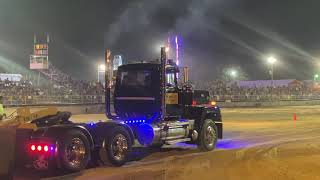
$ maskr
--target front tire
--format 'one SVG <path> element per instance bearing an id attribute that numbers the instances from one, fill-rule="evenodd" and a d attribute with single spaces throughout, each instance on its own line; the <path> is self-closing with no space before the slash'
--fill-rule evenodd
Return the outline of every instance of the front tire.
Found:
<path id="1" fill-rule="evenodd" d="M 132 146 L 132 142 L 129 134 L 127 130 L 123 127 L 115 127 L 110 134 L 106 140 L 105 138 L 105 146 L 107 154 L 108 159 L 113 165 L 117 166 L 121 166 L 126 163 L 128 159 L 128 155 L 130 151 Z"/>
<path id="2" fill-rule="evenodd" d="M 198 141 L 198 148 L 202 151 L 211 151 L 215 148 L 217 141 L 218 138 L 217 133 L 217 128 L 213 120 L 209 119 L 206 119 L 203 124 Z"/>
<path id="3" fill-rule="evenodd" d="M 87 138 L 81 131 L 77 130 L 69 130 L 61 136 L 59 138 L 59 145 L 58 149 L 60 161 L 60 163 L 63 169 L 68 171 L 71 172 L 77 172 L 82 170 L 86 168 L 89 162 L 91 155 L 89 142 Z"/>

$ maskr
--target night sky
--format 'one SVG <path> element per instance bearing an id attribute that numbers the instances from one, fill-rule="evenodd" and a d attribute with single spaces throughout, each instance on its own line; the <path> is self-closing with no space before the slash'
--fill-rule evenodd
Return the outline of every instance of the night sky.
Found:
<path id="1" fill-rule="evenodd" d="M 219 78 L 222 69 L 226 67 L 240 66 L 250 79 L 269 79 L 266 61 L 266 56 L 275 56 L 278 60 L 275 69 L 275 79 L 282 79 L 286 78 L 295 79 L 312 79 L 313 74 L 320 69 L 320 41 L 320 1 L 314 0 L 268 0 L 264 1 L 252 0 L 132 0 L 0 0 L 0 68 L 2 72 L 15 72 L 24 67 L 28 67 L 29 57 L 33 49 L 33 34 L 36 33 L 40 36 L 46 32 L 50 33 L 51 39 L 49 54 L 50 61 L 62 70 L 79 79 L 96 79 L 96 66 L 103 61 L 104 48 L 110 48 L 114 54 L 122 54 L 126 61 L 153 60 L 159 57 L 159 47 L 166 39 L 169 34 L 177 34 L 182 37 L 183 55 L 183 66 L 191 66 L 193 79 L 202 79 L 211 80 Z"/>

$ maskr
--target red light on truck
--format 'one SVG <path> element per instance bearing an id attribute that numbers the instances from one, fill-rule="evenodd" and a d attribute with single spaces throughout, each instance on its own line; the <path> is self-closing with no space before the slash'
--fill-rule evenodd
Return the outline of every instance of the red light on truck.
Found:
<path id="1" fill-rule="evenodd" d="M 37 150 L 36 149 L 36 146 L 35 145 L 31 145 L 30 149 L 33 151 Z"/>
<path id="2" fill-rule="evenodd" d="M 32 152 L 39 153 L 43 153 L 47 154 L 48 153 L 54 151 L 54 149 L 55 149 L 53 145 L 45 143 L 43 143 L 39 142 L 41 143 L 30 143 L 28 146 L 29 151 Z"/>
<path id="3" fill-rule="evenodd" d="M 48 152 L 49 148 L 46 144 L 44 147 L 44 151 L 47 152 Z"/>

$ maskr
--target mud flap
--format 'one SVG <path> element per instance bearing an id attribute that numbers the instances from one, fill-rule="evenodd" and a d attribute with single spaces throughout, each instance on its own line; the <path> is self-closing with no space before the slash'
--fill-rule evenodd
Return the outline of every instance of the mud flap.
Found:
<path id="1" fill-rule="evenodd" d="M 218 122 L 216 121 L 215 123 L 217 127 L 218 133 L 218 139 L 223 139 L 223 123 L 222 122 Z"/>
<path id="2" fill-rule="evenodd" d="M 16 135 L 16 128 L 0 128 L 0 179 L 13 179 L 15 163 L 15 155 Z"/>

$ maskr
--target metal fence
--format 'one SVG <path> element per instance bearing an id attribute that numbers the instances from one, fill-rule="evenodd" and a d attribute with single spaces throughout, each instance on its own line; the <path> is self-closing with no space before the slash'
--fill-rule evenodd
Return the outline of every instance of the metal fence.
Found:
<path id="1" fill-rule="evenodd" d="M 79 96 L 71 95 L 73 96 L 68 95 L 60 96 L 21 96 L 4 96 L 4 105 L 11 106 L 34 105 L 44 105 L 79 104 L 96 104 L 105 102 L 105 96 L 101 95 L 83 95 Z M 320 95 L 218 95 L 212 97 L 212 99 L 218 102 L 260 102 L 281 101 L 299 101 L 316 100 L 320 100 Z"/>
<path id="2" fill-rule="evenodd" d="M 265 95 L 225 95 L 213 96 L 213 98 L 215 101 L 222 102 L 229 102 L 227 101 L 234 102 L 260 102 L 279 101 L 299 101 L 316 100 L 320 100 L 320 95 L 274 95 L 269 94 Z"/>
<path id="3" fill-rule="evenodd" d="M 60 104 L 91 104 L 104 103 L 105 101 L 105 96 L 97 95 L 83 95 L 79 96 L 73 95 L 72 96 L 68 95 L 63 95 L 65 96 L 4 96 L 4 105 L 11 106 L 32 105 L 46 105 L 53 104 L 51 105 Z"/>

